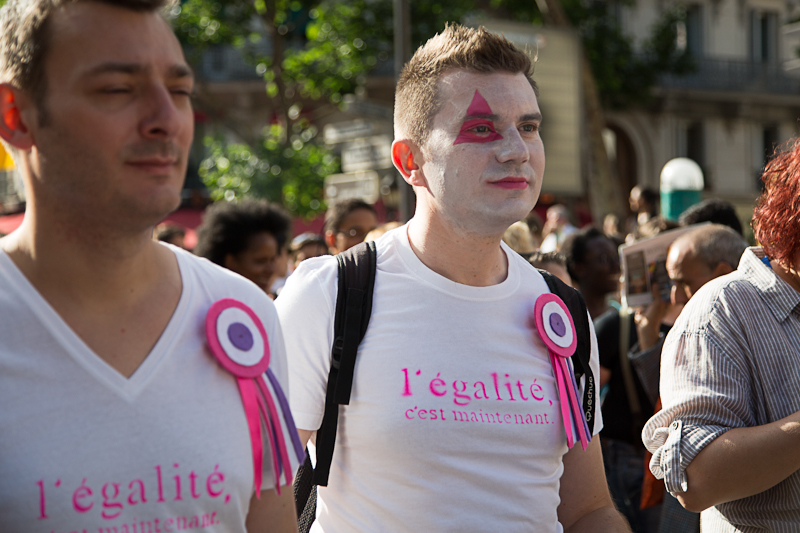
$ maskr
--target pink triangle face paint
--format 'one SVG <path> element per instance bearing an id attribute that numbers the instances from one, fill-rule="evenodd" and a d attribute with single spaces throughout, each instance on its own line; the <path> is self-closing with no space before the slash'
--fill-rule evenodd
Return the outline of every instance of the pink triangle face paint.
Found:
<path id="1" fill-rule="evenodd" d="M 476 90 L 467 111 L 466 116 L 458 135 L 453 144 L 455 145 L 463 143 L 483 143 L 495 141 L 504 138 L 500 134 L 495 131 L 494 122 L 488 117 L 494 114 L 488 103 L 478 91 Z"/>

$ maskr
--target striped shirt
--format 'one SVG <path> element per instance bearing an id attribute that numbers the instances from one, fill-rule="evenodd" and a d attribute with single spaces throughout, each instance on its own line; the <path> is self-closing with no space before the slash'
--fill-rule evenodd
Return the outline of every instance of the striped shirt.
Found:
<path id="1" fill-rule="evenodd" d="M 781 279 L 762 260 L 764 253 L 760 248 L 750 248 L 744 254 L 737 271 L 707 283 L 692 297 L 668 336 L 663 349 L 660 386 L 663 408 L 646 425 L 642 434 L 645 445 L 653 454 L 650 467 L 655 476 L 664 479 L 668 490 L 673 494 L 688 491 L 686 468 L 705 446 L 730 429 L 765 425 L 800 411 L 800 294 Z M 702 533 L 752 532 L 757 531 L 800 532 L 800 470 L 772 488 L 753 496 L 718 505 L 703 512 L 701 517 Z"/>

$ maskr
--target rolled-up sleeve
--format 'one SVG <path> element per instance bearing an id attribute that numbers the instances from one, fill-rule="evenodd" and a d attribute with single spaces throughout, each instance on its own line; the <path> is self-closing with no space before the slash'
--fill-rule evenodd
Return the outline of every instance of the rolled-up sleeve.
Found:
<path id="1" fill-rule="evenodd" d="M 644 444 L 653 455 L 649 468 L 657 478 L 663 478 L 667 489 L 672 495 L 687 491 L 691 480 L 687 478 L 686 468 L 709 443 L 732 428 L 753 425 L 750 389 L 750 382 L 742 367 L 742 354 L 738 347 L 719 342 L 719 322 L 696 329 L 690 327 L 691 319 L 679 321 L 667 337 L 662 353 L 660 387 L 663 409 L 654 415 L 644 427 L 642 434 Z"/>

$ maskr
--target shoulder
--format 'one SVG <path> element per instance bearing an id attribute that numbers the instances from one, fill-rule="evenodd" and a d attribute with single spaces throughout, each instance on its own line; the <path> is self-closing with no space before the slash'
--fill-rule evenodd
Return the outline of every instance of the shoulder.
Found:
<path id="1" fill-rule="evenodd" d="M 697 332 L 706 331 L 712 324 L 718 327 L 737 323 L 743 314 L 756 312 L 754 306 L 762 306 L 758 303 L 760 299 L 759 290 L 741 271 L 735 271 L 729 274 L 710 281 L 698 290 L 686 305 L 678 320 L 681 327 L 678 331 Z"/>
<path id="2" fill-rule="evenodd" d="M 225 298 L 230 298 L 241 301 L 262 316 L 272 317 L 275 315 L 274 304 L 267 294 L 251 281 L 234 272 L 215 264 L 207 259 L 198 257 L 186 251 L 171 246 L 176 255 L 181 271 L 185 288 L 199 294 L 204 299 L 212 303 Z"/>

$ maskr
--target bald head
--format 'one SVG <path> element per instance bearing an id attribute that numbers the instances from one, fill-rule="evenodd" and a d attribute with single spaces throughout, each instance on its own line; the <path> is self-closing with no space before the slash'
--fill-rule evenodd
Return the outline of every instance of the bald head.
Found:
<path id="1" fill-rule="evenodd" d="M 733 271 L 737 268 L 741 256 L 748 245 L 738 233 L 726 226 L 715 224 L 701 227 L 679 237 L 670 247 L 667 258 L 666 267 L 673 284 L 672 293 L 672 301 L 676 304 L 686 303 L 703 285 L 715 278 Z"/>

